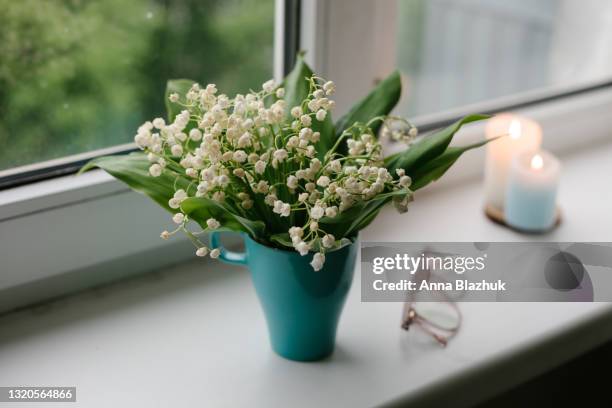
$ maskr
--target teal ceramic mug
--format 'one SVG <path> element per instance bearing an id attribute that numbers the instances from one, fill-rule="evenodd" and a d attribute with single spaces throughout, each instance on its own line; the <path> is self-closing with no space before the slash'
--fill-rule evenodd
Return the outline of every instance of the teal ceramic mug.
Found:
<path id="1" fill-rule="evenodd" d="M 351 244 L 327 253 L 325 263 L 321 270 L 315 272 L 310 265 L 313 253 L 303 256 L 295 251 L 277 249 L 260 244 L 246 234 L 242 234 L 245 242 L 245 252 L 239 253 L 228 251 L 220 244 L 219 232 L 211 232 L 211 247 L 220 249 L 220 259 L 227 263 L 248 266 L 255 289 L 263 309 L 269 330 L 271 345 L 276 353 L 290 360 L 311 361 L 324 358 L 333 352 L 338 322 L 353 278 L 357 249 L 357 239 Z"/>

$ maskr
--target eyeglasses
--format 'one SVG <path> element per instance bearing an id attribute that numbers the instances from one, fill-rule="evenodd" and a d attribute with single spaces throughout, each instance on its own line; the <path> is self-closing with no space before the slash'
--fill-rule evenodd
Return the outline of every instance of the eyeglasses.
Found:
<path id="1" fill-rule="evenodd" d="M 415 325 L 438 342 L 441 346 L 445 347 L 448 343 L 458 332 L 461 326 L 463 318 L 460 310 L 455 301 L 451 298 L 443 291 L 428 291 L 428 300 L 422 303 L 443 305 L 444 308 L 456 317 L 456 324 L 446 325 L 431 317 L 426 317 L 425 313 L 418 311 L 417 306 L 419 303 L 416 299 L 416 294 L 409 291 L 408 298 L 404 304 L 401 326 L 402 329 L 408 331 L 411 326 Z M 429 270 L 425 270 L 421 269 L 414 275 L 417 280 L 425 280 L 430 281 L 433 273 Z M 432 301 L 431 297 L 434 293 L 441 298 L 436 301 Z"/>
<path id="2" fill-rule="evenodd" d="M 434 338 L 441 346 L 445 347 L 450 340 L 456 335 L 460 328 L 462 323 L 462 315 L 457 305 L 452 302 L 445 302 L 454 312 L 457 317 L 457 324 L 450 326 L 446 326 L 436 322 L 420 313 L 419 313 L 415 307 L 415 302 L 406 302 L 404 305 L 404 309 L 401 327 L 402 329 L 407 331 L 414 324 L 427 334 Z"/>

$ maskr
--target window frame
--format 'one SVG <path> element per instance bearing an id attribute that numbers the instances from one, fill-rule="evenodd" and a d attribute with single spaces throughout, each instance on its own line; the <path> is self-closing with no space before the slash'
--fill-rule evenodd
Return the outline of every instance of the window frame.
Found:
<path id="1" fill-rule="evenodd" d="M 307 50 L 306 59 L 318 73 L 335 81 L 338 89 L 335 117 L 347 111 L 354 101 L 364 96 L 372 86 L 396 69 L 396 37 L 398 0 L 336 0 L 332 2 L 323 0 L 313 0 L 302 3 L 302 14 L 301 39 L 302 49 Z M 447 125 L 470 113 L 478 112 L 492 114 L 509 111 L 528 116 L 540 122 L 546 135 L 553 135 L 544 138 L 544 148 L 561 155 L 580 149 L 595 146 L 599 143 L 612 141 L 612 119 L 608 113 L 612 108 L 612 78 L 556 89 L 538 89 L 463 106 L 456 109 L 410 118 L 423 134 Z M 484 149 L 468 153 L 471 160 L 463 159 L 453 167 L 453 171 L 428 189 L 442 188 L 481 174 L 483 169 Z M 477 142 L 484 136 L 483 124 L 473 124 L 462 130 L 455 139 L 455 143 L 460 144 Z M 402 147 L 396 144 L 392 144 L 386 148 L 390 152 Z"/>
<path id="2" fill-rule="evenodd" d="M 352 103 L 365 95 L 372 86 L 396 69 L 396 59 L 395 50 L 398 0 L 335 0 L 331 2 L 323 0 L 311 0 L 302 4 L 301 47 L 307 51 L 305 59 L 323 76 L 333 79 L 337 83 L 338 92 L 335 97 L 337 104 L 336 117 L 349 109 Z M 612 119 L 608 113 L 612 108 L 612 78 L 604 80 L 556 89 L 538 89 L 460 107 L 456 109 L 410 118 L 423 134 L 447 125 L 470 113 L 478 112 L 492 114 L 509 111 L 528 116 L 540 122 L 546 135 L 555 135 L 544 138 L 544 148 L 560 155 L 566 154 L 578 149 L 595 146 L 599 143 L 612 141 Z M 427 189 L 445 188 L 482 174 L 484 159 L 484 149 L 468 153 L 468 158 L 459 161 L 448 175 Z M 483 124 L 473 124 L 463 129 L 453 143 L 462 144 L 474 143 L 482 139 L 484 133 Z M 390 153 L 403 147 L 397 144 L 392 144 L 385 147 Z"/>
<path id="3" fill-rule="evenodd" d="M 179 236 L 170 243 L 158 239 L 159 231 L 171 226 L 170 218 L 165 211 L 102 171 L 95 170 L 77 177 L 72 175 L 88 160 L 99 155 L 127 153 L 136 149 L 132 143 L 30 166 L 21 173 L 15 169 L 10 179 L 0 180 L 4 189 L 0 191 L 0 259 L 6 256 L 9 260 L 0 275 L 0 313 L 67 293 L 163 267 L 192 258 L 193 250 L 189 241 Z M 389 19 L 393 14 L 397 0 L 378 0 L 375 6 L 368 0 L 308 0 L 275 0 L 274 75 L 278 81 L 288 72 L 299 49 L 306 50 L 306 58 L 316 71 L 329 78 L 350 84 L 349 94 L 343 100 L 354 100 L 364 95 L 373 83 L 394 69 L 393 52 L 380 45 L 389 40 L 394 28 Z M 559 154 L 587 145 L 611 140 L 612 118 L 608 113 L 612 108 L 612 83 L 595 83 L 585 88 L 564 90 L 556 94 L 518 95 L 481 106 L 465 106 L 464 110 L 494 112 L 512 109 L 540 121 L 546 133 L 556 135 L 545 139 L 545 147 Z M 460 161 L 449 175 L 428 189 L 443 188 L 477 176 L 482 172 L 484 156 L 483 150 L 469 153 L 469 157 Z M 464 112 L 452 111 L 415 119 L 422 132 L 441 126 L 461 116 Z M 461 131 L 457 139 L 462 143 L 482 139 L 483 129 L 481 124 L 475 124 Z M 359 68 L 354 65 L 363 54 L 378 63 Z M 48 246 L 54 249 L 47 257 L 37 255 L 37 246 Z M 364 21 L 368 21 L 372 38 L 362 38 Z M 356 37 L 359 42 L 359 55 L 346 54 L 353 48 Z M 82 225 L 88 228 L 87 234 L 76 232 L 73 225 Z M 347 104 L 338 103 L 337 115 L 348 108 Z M 332 21 L 337 15 L 345 16 L 340 23 Z M 357 14 L 345 17 L 348 9 Z M 16 261 L 15 254 L 22 254 L 22 259 Z M 344 90 L 339 84 L 339 98 Z M 94 231 L 108 231 L 102 235 Z"/>
<path id="4" fill-rule="evenodd" d="M 344 100 L 355 100 L 365 94 L 368 89 L 396 69 L 395 50 L 397 22 L 395 18 L 399 0 L 378 0 L 375 4 L 366 0 L 336 0 L 332 2 L 321 0 L 312 0 L 302 3 L 302 15 L 307 18 L 301 25 L 301 48 L 307 50 L 306 59 L 322 76 L 353 85 L 349 96 L 344 96 Z M 411 118 L 421 131 L 425 132 L 445 126 L 470 113 L 477 112 L 489 114 L 511 111 L 523 110 L 551 102 L 561 102 L 566 98 L 591 94 L 601 91 L 612 91 L 612 75 L 607 78 L 563 87 L 541 88 L 466 105 L 460 107 Z M 375 60 L 374 64 L 365 69 L 354 68 L 360 59 L 365 60 Z M 354 49 L 357 42 L 360 57 L 346 58 L 346 50 Z M 345 101 L 337 101 L 338 111 L 344 112 L 350 107 Z M 345 87 L 338 85 L 339 92 L 346 92 Z M 335 20 L 335 16 L 346 16 L 341 21 Z M 354 10 L 360 10 L 361 14 L 356 17 Z M 367 22 L 367 32 L 362 29 Z"/>

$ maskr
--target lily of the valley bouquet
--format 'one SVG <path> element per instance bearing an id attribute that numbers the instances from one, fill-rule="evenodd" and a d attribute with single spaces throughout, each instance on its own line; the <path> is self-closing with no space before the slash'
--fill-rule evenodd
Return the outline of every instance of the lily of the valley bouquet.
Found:
<path id="1" fill-rule="evenodd" d="M 352 242 L 359 231 L 371 223 L 385 204 L 392 202 L 400 213 L 405 212 L 414 192 L 442 176 L 463 152 L 484 143 L 460 147 L 448 146 L 462 124 L 486 118 L 482 115 L 469 116 L 438 132 L 417 139 L 417 129 L 406 120 L 388 116 L 400 97 L 401 83 L 397 72 L 380 82 L 374 90 L 337 121 L 333 121 L 335 84 L 315 75 L 300 57 L 295 67 L 282 83 L 265 82 L 259 90 L 230 97 L 222 93 L 212 84 L 203 86 L 188 80 L 169 81 L 166 94 L 168 119 L 157 118 L 140 125 L 134 140 L 142 152 L 123 156 L 102 157 L 91 162 L 85 169 L 97 166 L 151 198 L 171 213 L 176 229 L 162 232 L 164 240 L 182 230 L 195 243 L 197 256 L 219 257 L 219 249 L 209 249 L 199 235 L 212 230 L 226 230 L 246 233 L 254 240 L 265 245 L 298 252 L 311 258 L 310 264 L 316 272 L 325 264 L 325 254 Z M 385 157 L 379 136 L 392 138 L 408 145 L 403 152 Z"/>

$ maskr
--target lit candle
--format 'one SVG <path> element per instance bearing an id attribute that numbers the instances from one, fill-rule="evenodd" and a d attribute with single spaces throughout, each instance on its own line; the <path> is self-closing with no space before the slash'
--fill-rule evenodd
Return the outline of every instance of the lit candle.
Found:
<path id="1" fill-rule="evenodd" d="M 549 153 L 544 151 L 540 151 L 536 153 L 521 153 L 512 160 L 509 174 L 504 205 L 504 217 L 507 224 L 518 229 L 529 231 L 543 231 L 552 227 L 556 220 L 556 200 L 560 170 L 559 160 Z"/>
<path id="2" fill-rule="evenodd" d="M 535 152 L 540 149 L 542 134 L 541 128 L 535 121 L 525 118 L 510 114 L 502 114 L 496 116 L 488 121 L 485 131 L 487 139 L 491 139 L 501 135 L 503 136 L 487 145 L 487 152 L 485 172 L 485 196 L 486 203 L 500 210 L 503 208 L 508 173 L 512 159 L 516 155 L 523 152 Z"/>

